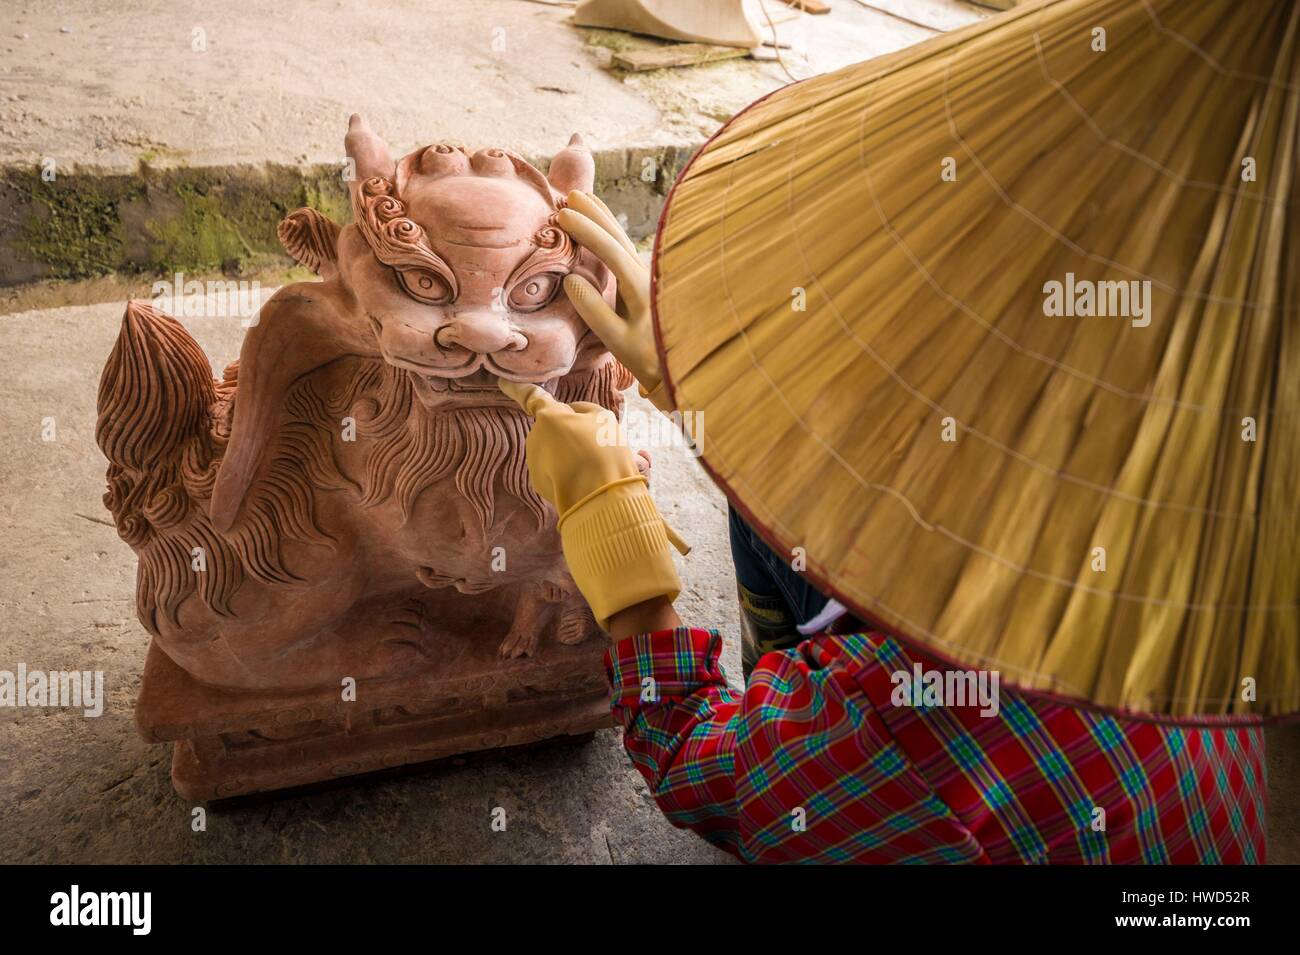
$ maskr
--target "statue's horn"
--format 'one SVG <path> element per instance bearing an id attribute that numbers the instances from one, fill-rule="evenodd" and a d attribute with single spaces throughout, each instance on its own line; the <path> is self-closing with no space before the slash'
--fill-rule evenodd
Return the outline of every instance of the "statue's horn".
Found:
<path id="1" fill-rule="evenodd" d="M 384 140 L 374 133 L 360 114 L 354 114 L 350 117 L 348 132 L 345 137 L 345 154 L 353 163 L 355 176 L 349 180 L 349 186 L 354 189 L 367 179 L 377 176 L 392 179 L 395 172 L 395 164 L 388 147 Z"/>
<path id="2" fill-rule="evenodd" d="M 569 144 L 554 157 L 550 165 L 547 177 L 552 186 L 561 193 L 567 193 L 572 190 L 590 192 L 594 188 L 595 168 L 593 156 L 579 135 L 575 132 L 570 139 Z"/>

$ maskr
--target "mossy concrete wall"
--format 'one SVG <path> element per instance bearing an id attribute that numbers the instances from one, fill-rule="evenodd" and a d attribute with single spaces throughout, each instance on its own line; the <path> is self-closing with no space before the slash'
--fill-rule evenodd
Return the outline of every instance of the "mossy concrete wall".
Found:
<path id="1" fill-rule="evenodd" d="M 45 179 L 40 167 L 0 167 L 0 285 L 9 286 L 44 279 L 83 279 L 107 274 L 144 275 L 221 272 L 231 275 L 292 264 L 276 239 L 276 226 L 287 213 L 307 205 L 343 224 L 351 219 L 345 184 L 338 166 L 251 165 L 156 168 L 142 162 L 134 175 L 109 174 L 80 168 Z M 616 213 L 626 216 L 630 234 L 637 239 L 653 232 L 666 192 L 692 151 L 678 146 L 653 149 L 610 149 L 596 152 L 597 190 Z M 530 160 L 544 170 L 550 158 L 537 156 Z"/>

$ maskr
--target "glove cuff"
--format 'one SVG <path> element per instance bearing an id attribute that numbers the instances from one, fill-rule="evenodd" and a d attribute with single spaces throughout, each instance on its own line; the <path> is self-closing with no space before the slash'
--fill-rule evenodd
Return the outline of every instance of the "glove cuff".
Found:
<path id="1" fill-rule="evenodd" d="M 565 558 L 575 582 L 586 598 L 601 629 L 608 629 L 609 618 L 616 612 L 661 595 L 673 601 L 682 589 L 673 563 L 666 526 L 654 504 L 643 477 L 618 481 L 583 499 L 560 517 L 559 527 Z"/>
<path id="2" fill-rule="evenodd" d="M 649 401 L 664 414 L 671 414 L 675 409 L 662 379 L 660 379 L 651 389 L 647 390 L 644 385 L 638 382 L 638 391 L 641 397 Z"/>

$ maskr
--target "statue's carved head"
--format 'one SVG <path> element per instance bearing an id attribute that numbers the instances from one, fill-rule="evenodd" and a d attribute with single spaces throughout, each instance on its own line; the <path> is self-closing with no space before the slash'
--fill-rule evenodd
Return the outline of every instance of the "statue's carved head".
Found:
<path id="1" fill-rule="evenodd" d="M 337 244 L 339 275 L 354 295 L 387 362 L 409 372 L 418 397 L 428 406 L 508 403 L 495 384 L 498 377 L 541 384 L 553 389 L 560 378 L 603 355 L 605 350 L 574 309 L 561 287 L 565 275 L 575 271 L 613 299 L 613 277 L 594 255 L 574 244 L 555 221 L 570 189 L 591 190 L 595 163 L 577 135 L 554 159 L 547 177 L 519 156 L 501 148 L 469 152 L 446 144 L 423 147 L 394 163 L 385 144 L 355 115 L 345 142 L 357 176 L 350 184 L 355 223 L 341 231 Z"/>

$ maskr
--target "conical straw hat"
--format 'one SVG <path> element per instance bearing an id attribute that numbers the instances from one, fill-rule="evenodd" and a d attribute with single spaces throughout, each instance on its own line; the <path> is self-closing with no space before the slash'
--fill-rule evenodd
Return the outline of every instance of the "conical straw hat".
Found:
<path id="1" fill-rule="evenodd" d="M 961 666 L 998 670 L 1004 684 L 1119 711 L 1184 722 L 1255 722 L 1300 711 L 1300 534 L 1300 349 L 1297 197 L 1300 3 L 1226 0 L 1064 0 L 1032 4 L 902 52 L 784 88 L 736 116 L 695 158 L 671 194 L 655 245 L 653 307 L 665 380 L 679 410 L 695 412 L 704 465 L 766 540 L 862 618 Z"/>

